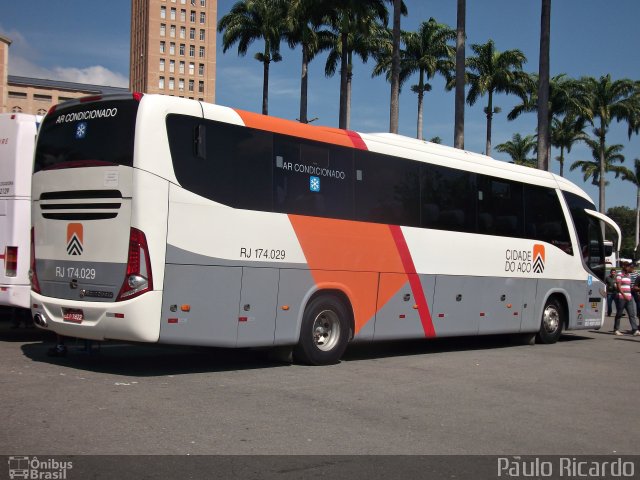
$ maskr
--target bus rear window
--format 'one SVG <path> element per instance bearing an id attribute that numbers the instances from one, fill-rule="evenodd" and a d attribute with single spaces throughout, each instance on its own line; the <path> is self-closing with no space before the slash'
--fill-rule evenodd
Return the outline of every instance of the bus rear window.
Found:
<path id="1" fill-rule="evenodd" d="M 133 165 L 133 153 L 135 126 L 138 102 L 132 99 L 123 99 L 100 102 L 83 103 L 58 110 L 46 116 L 41 127 L 35 154 L 34 172 L 49 169 L 72 168 L 94 166 Z"/>

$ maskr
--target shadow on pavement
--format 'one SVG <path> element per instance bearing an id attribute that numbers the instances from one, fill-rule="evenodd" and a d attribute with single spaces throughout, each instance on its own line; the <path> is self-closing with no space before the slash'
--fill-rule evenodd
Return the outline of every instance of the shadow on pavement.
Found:
<path id="1" fill-rule="evenodd" d="M 106 342 L 94 345 L 90 354 L 84 351 L 84 341 L 71 339 L 67 343 L 69 354 L 65 357 L 47 357 L 47 350 L 53 346 L 55 339 L 52 337 L 40 343 L 25 343 L 21 348 L 25 356 L 33 361 L 58 365 L 81 370 L 125 376 L 146 377 L 241 370 L 290 367 L 288 363 L 275 360 L 269 355 L 270 351 L 266 349 L 231 349 L 208 347 L 194 347 Z M 354 344 L 349 346 L 343 357 L 344 362 L 373 360 L 382 358 L 440 353 L 444 352 L 521 347 L 522 342 L 509 335 L 493 335 L 480 337 L 460 337 L 429 340 L 409 340 Z M 575 335 L 563 335 L 561 342 L 592 339 L 591 338 Z M 301 365 L 294 365 L 298 368 L 314 368 Z"/>

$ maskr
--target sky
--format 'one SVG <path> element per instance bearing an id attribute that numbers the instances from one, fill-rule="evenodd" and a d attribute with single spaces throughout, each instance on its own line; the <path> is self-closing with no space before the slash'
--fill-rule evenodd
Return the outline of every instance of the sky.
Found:
<path id="1" fill-rule="evenodd" d="M 0 33 L 11 38 L 9 74 L 114 86 L 128 86 L 130 17 L 130 0 L 89 2 L 76 0 L 31 0 L 27 2 L 0 0 Z M 553 0 L 551 12 L 551 75 L 565 74 L 572 77 L 611 75 L 614 80 L 625 78 L 640 80 L 640 0 Z M 494 40 L 497 50 L 519 49 L 527 56 L 526 72 L 538 72 L 540 0 L 466 0 L 467 57 L 472 45 Z M 238 57 L 235 46 L 223 54 L 218 33 L 216 103 L 260 113 L 262 93 L 262 65 L 252 57 L 263 48 L 261 42 L 254 43 L 245 57 Z M 386 132 L 389 127 L 389 85 L 383 76 L 372 78 L 373 60 L 365 64 L 355 59 L 350 128 L 360 132 Z M 299 84 L 301 52 L 282 44 L 283 61 L 271 65 L 269 114 L 295 120 L 299 113 Z M 324 75 L 325 54 L 321 54 L 310 64 L 308 118 L 317 118 L 314 124 L 338 127 L 339 75 L 329 78 Z M 424 96 L 424 138 L 440 137 L 443 144 L 452 145 L 454 125 L 454 92 L 445 92 L 443 79 L 437 77 L 432 81 L 433 89 Z M 511 139 L 514 133 L 534 135 L 537 122 L 535 113 L 525 113 L 512 122 L 506 119 L 508 112 L 519 102 L 516 97 L 499 94 L 494 97 L 494 104 L 503 110 L 494 117 L 492 132 L 493 158 L 508 161 L 508 156 L 495 151 L 495 145 Z M 431 17 L 454 28 L 456 24 L 456 0 L 405 0 L 409 14 L 402 18 L 402 29 L 413 30 Z M 486 135 L 485 96 L 473 106 L 465 106 L 465 149 L 480 153 L 484 152 Z M 417 97 L 408 87 L 418 81 L 413 78 L 401 92 L 399 133 L 411 137 L 416 135 Z M 636 135 L 629 140 L 626 125 L 613 122 L 607 138 L 608 144 L 623 144 L 626 168 L 632 168 L 634 158 L 640 158 L 640 137 Z M 636 208 L 636 187 L 611 176 L 606 192 L 606 208 L 621 205 Z M 587 191 L 597 205 L 598 191 L 590 182 L 585 183 L 579 171 L 569 172 L 569 165 L 577 160 L 591 160 L 591 153 L 584 144 L 575 144 L 565 162 L 565 176 Z M 218 0 L 218 18 L 227 13 L 235 1 Z M 559 173 L 559 162 L 551 159 L 553 173 Z M 552 158 L 559 154 L 553 148 Z"/>

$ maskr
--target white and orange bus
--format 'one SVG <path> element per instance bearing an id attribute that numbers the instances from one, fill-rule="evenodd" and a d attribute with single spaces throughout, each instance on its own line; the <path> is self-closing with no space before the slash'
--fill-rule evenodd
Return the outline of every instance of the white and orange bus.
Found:
<path id="1" fill-rule="evenodd" d="M 363 134 L 332 128 L 311 126 L 201 102 L 165 96 L 132 94 L 89 98 L 60 104 L 44 118 L 36 147 L 32 211 L 32 312 L 37 325 L 71 337 L 231 347 L 292 347 L 296 358 L 313 365 L 338 362 L 349 341 L 361 341 L 506 333 L 521 334 L 548 344 L 557 341 L 563 329 L 599 328 L 603 321 L 603 245 L 601 222 L 614 223 L 596 211 L 590 198 L 577 186 L 550 173 L 495 161 L 485 156 L 389 134 Z"/>
<path id="2" fill-rule="evenodd" d="M 29 318 L 30 297 L 29 266 L 29 241 L 31 198 L 31 179 L 33 167 L 33 160 L 37 131 L 41 116 L 19 113 L 0 114 L 0 305 L 17 308 Z"/>

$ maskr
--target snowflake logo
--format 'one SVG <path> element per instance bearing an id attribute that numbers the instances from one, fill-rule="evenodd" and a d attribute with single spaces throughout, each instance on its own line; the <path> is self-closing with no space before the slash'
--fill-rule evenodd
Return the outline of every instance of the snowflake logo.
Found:
<path id="1" fill-rule="evenodd" d="M 310 191 L 315 192 L 320 192 L 320 178 L 315 176 L 311 176 L 310 179 Z"/>
<path id="2" fill-rule="evenodd" d="M 81 139 L 85 138 L 87 130 L 87 123 L 85 122 L 79 122 L 76 128 L 75 138 L 77 139 Z"/>

